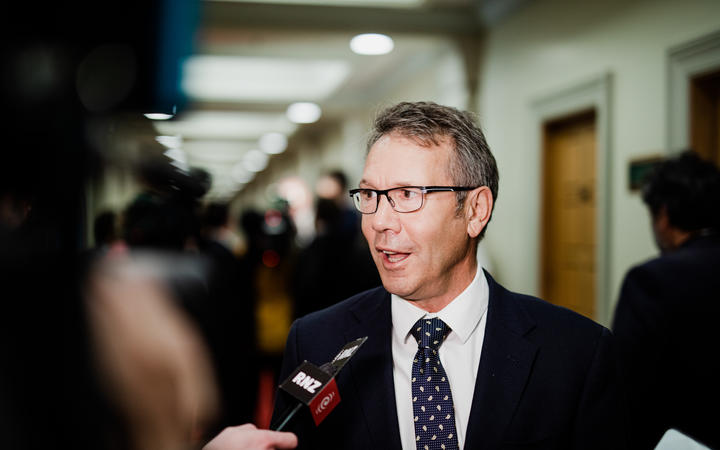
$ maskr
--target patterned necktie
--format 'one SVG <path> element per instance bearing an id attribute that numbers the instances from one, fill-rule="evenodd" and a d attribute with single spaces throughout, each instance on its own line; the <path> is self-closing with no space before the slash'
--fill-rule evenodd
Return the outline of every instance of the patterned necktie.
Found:
<path id="1" fill-rule="evenodd" d="M 445 450 L 458 449 L 452 396 L 447 376 L 439 359 L 438 349 L 451 329 L 439 318 L 428 319 L 424 318 L 416 322 L 411 332 L 418 342 L 418 349 L 413 363 L 411 384 L 416 442 L 416 450 Z"/>

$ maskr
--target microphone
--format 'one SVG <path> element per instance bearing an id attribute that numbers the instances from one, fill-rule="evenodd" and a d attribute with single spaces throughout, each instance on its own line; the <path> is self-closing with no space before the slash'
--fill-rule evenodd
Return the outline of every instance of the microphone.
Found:
<path id="1" fill-rule="evenodd" d="M 366 340 L 367 336 L 351 341 L 344 345 L 332 360 L 318 367 L 306 360 L 288 376 L 284 382 L 279 386 L 281 390 L 293 396 L 296 402 L 287 407 L 275 424 L 271 425 L 270 429 L 277 431 L 282 431 L 304 405 L 308 406 L 316 426 L 318 426 L 340 402 L 340 397 L 335 380 L 335 377 L 344 366 Z"/>

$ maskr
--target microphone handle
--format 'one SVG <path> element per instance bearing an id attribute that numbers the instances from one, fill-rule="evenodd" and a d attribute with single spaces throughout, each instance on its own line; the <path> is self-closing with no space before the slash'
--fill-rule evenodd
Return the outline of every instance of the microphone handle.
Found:
<path id="1" fill-rule="evenodd" d="M 287 414 L 281 422 L 275 429 L 274 427 L 274 431 L 282 431 L 284 428 L 294 416 L 300 409 L 303 405 L 303 403 L 299 402 L 298 402 L 292 410 L 288 413 Z M 285 410 L 287 411 L 289 408 Z"/>

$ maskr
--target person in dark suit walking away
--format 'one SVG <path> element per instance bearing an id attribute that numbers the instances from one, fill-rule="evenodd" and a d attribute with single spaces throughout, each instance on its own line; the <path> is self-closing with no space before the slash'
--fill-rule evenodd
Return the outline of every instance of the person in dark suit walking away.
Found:
<path id="1" fill-rule="evenodd" d="M 720 342 L 715 329 L 720 310 L 720 174 L 714 165 L 701 159 L 690 150 L 660 163 L 645 182 L 642 197 L 651 212 L 653 233 L 662 255 L 631 269 L 624 278 L 612 326 L 618 342 L 621 365 L 628 389 L 633 450 L 653 449 L 668 429 L 674 428 L 712 448 L 720 448 L 720 431 L 717 413 L 713 413 L 720 401 L 720 368 L 716 356 Z"/>

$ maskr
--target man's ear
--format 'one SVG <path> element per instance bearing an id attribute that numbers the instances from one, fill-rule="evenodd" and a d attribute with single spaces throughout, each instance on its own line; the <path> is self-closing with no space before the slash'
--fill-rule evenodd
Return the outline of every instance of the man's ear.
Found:
<path id="1" fill-rule="evenodd" d="M 467 222 L 467 233 L 472 238 L 479 236 L 481 232 L 489 221 L 493 207 L 493 198 L 491 190 L 486 186 L 482 186 L 469 192 L 465 202 L 465 211 Z"/>

